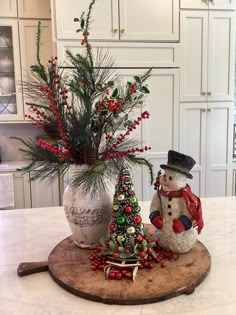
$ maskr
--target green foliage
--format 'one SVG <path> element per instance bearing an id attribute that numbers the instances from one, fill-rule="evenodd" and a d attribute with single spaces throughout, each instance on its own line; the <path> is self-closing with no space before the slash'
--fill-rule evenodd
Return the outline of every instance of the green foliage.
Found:
<path id="1" fill-rule="evenodd" d="M 28 116 L 38 128 L 42 130 L 54 140 L 55 145 L 49 146 L 47 142 L 22 141 L 25 148 L 21 149 L 30 163 L 26 169 L 30 169 L 35 177 L 49 180 L 56 177 L 59 171 L 64 173 L 72 163 L 77 165 L 88 164 L 88 169 L 74 178 L 72 184 L 75 188 L 80 187 L 84 192 L 93 194 L 107 188 L 106 179 L 115 179 L 125 159 L 130 168 L 142 165 L 147 166 L 150 172 L 151 183 L 153 179 L 152 165 L 146 159 L 142 157 L 140 151 L 131 151 L 136 146 L 140 146 L 139 142 L 128 135 L 136 125 L 132 116 L 142 106 L 145 95 L 150 94 L 145 82 L 150 74 L 150 70 L 139 76 L 135 77 L 124 85 L 120 83 L 119 77 L 115 72 L 114 61 L 107 51 L 98 50 L 95 57 L 89 39 L 89 31 L 91 20 L 91 15 L 95 0 L 91 0 L 87 13 L 82 13 L 80 17 L 73 20 L 80 25 L 77 31 L 83 35 L 81 43 L 84 48 L 81 53 L 74 54 L 70 51 L 66 51 L 66 58 L 71 67 L 65 71 L 57 63 L 57 57 L 50 58 L 47 66 L 43 66 L 40 60 L 41 23 L 38 24 L 36 53 L 37 64 L 31 66 L 31 71 L 27 72 L 23 84 L 24 93 L 30 101 L 27 103 L 32 114 Z M 149 118 L 143 112 L 139 119 Z M 41 171 L 36 168 L 40 163 Z"/>

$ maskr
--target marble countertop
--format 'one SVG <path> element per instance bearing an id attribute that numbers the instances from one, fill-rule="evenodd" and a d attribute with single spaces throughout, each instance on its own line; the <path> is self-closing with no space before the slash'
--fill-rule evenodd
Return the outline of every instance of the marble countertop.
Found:
<path id="1" fill-rule="evenodd" d="M 211 269 L 207 277 L 195 290 L 192 295 L 183 295 L 158 303 L 132 306 L 110 305 L 89 301 L 70 294 L 55 283 L 47 272 L 30 275 L 22 278 L 17 276 L 17 267 L 19 263 L 33 261 L 45 261 L 57 243 L 71 234 L 64 215 L 62 207 L 13 210 L 6 210 L 0 211 L 0 315 L 7 315 L 119 315 L 177 315 L 232 315 L 236 313 L 236 197 L 221 197 L 219 198 L 204 198 L 202 202 L 205 226 L 199 239 L 208 249 L 211 255 L 212 263 Z M 150 202 L 141 202 L 143 222 L 149 222 L 148 215 Z"/>

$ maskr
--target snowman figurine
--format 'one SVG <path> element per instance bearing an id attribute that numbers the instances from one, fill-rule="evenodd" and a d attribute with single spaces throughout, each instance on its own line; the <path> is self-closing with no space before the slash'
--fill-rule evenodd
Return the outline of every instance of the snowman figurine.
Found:
<path id="1" fill-rule="evenodd" d="M 186 183 L 188 178 L 192 179 L 192 175 L 189 173 L 195 163 L 194 159 L 187 155 L 171 150 L 168 153 L 168 160 L 167 165 L 160 165 L 161 168 L 165 170 L 164 174 L 159 178 L 159 185 L 151 203 L 150 210 L 150 221 L 157 229 L 157 239 L 160 246 L 174 253 L 186 253 L 194 246 L 197 236 L 200 233 L 203 226 L 202 212 L 200 199 L 192 193 L 190 186 Z"/>

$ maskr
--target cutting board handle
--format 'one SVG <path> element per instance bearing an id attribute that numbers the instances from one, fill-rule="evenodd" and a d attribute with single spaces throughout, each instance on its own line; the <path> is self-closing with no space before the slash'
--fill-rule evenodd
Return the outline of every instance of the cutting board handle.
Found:
<path id="1" fill-rule="evenodd" d="M 41 262 L 26 262 L 20 263 L 17 269 L 17 272 L 18 276 L 24 276 L 28 275 L 45 271 L 48 271 L 48 261 L 43 261 Z"/>

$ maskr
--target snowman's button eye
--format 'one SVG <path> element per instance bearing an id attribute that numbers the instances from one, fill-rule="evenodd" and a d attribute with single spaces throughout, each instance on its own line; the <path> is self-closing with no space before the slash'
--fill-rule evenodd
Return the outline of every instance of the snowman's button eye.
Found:
<path id="1" fill-rule="evenodd" d="M 172 177 L 170 175 L 169 180 L 172 180 Z"/>

